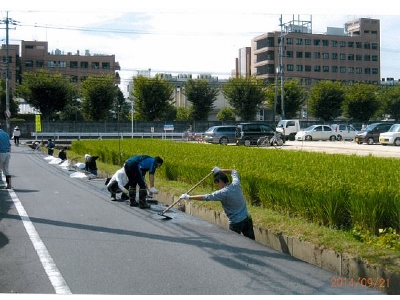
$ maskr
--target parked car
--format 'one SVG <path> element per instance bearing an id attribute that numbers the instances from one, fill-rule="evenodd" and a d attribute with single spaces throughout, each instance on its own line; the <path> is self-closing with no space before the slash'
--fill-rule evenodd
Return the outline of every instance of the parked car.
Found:
<path id="1" fill-rule="evenodd" d="M 257 145 L 257 140 L 261 137 L 267 136 L 270 137 L 274 136 L 275 131 L 270 125 L 262 123 L 241 123 L 236 126 L 236 145 L 244 145 L 246 146 Z"/>
<path id="2" fill-rule="evenodd" d="M 295 138 L 296 141 L 309 141 L 328 140 L 335 141 L 336 139 L 336 134 L 329 125 L 313 125 L 309 127 L 296 133 Z"/>
<path id="3" fill-rule="evenodd" d="M 350 141 L 354 140 L 357 133 L 357 131 L 352 125 L 340 124 L 335 124 L 331 125 L 332 130 L 336 133 L 336 138 L 338 141 L 345 140 L 350 140 Z"/>
<path id="4" fill-rule="evenodd" d="M 400 146 L 400 124 L 393 124 L 387 132 L 384 132 L 380 134 L 379 141 L 383 146 L 389 145 Z"/>
<path id="5" fill-rule="evenodd" d="M 225 145 L 229 143 L 235 143 L 235 138 L 236 126 L 234 125 L 223 125 L 221 126 L 213 126 L 207 129 L 204 134 L 204 141 L 210 143 L 217 143 Z"/>
<path id="6" fill-rule="evenodd" d="M 355 142 L 359 144 L 367 143 L 367 144 L 371 145 L 379 142 L 379 137 L 381 133 L 386 132 L 388 131 L 393 124 L 394 123 L 373 123 L 369 125 L 365 128 L 365 129 L 358 132 L 355 137 Z"/>

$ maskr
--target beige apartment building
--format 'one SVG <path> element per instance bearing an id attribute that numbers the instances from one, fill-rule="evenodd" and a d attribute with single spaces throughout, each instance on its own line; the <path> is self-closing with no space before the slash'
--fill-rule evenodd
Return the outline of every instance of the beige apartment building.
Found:
<path id="1" fill-rule="evenodd" d="M 362 18 L 345 23 L 344 28 L 328 27 L 326 33 L 316 34 L 312 32 L 312 21 L 292 20 L 284 24 L 281 17 L 281 31 L 271 32 L 253 38 L 251 46 L 252 57 L 251 64 L 251 74 L 263 79 L 267 82 L 274 82 L 281 79 L 299 79 L 302 84 L 309 85 L 318 80 L 336 80 L 348 83 L 361 82 L 375 84 L 379 84 L 380 80 L 380 21 L 376 19 Z M 237 66 L 241 65 L 239 60 Z M 240 70 L 235 73 L 240 74 Z"/>

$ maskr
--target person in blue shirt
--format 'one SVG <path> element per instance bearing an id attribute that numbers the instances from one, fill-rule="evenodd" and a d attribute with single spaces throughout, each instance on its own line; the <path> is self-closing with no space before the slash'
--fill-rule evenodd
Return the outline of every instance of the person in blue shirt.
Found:
<path id="1" fill-rule="evenodd" d="M 152 194 L 157 194 L 158 190 L 154 186 L 155 175 L 156 169 L 160 167 L 163 163 L 163 159 L 159 156 L 153 157 L 146 155 L 136 155 L 131 157 L 125 162 L 124 166 L 125 172 L 128 178 L 129 186 L 129 192 L 130 206 L 138 206 L 142 209 L 150 208 L 150 205 L 147 203 L 146 198 L 148 190 Z M 147 171 L 149 174 L 149 181 L 150 187 L 149 189 L 146 183 L 145 178 Z M 139 185 L 139 203 L 136 202 L 136 189 Z"/>
<path id="2" fill-rule="evenodd" d="M 11 147 L 10 138 L 8 134 L 0 128 L 0 169 L 4 174 L 6 178 L 6 184 L 5 189 L 12 189 L 11 182 L 11 176 L 9 171 L 10 153 Z"/>
<path id="3" fill-rule="evenodd" d="M 215 166 L 212 170 L 214 174 L 214 181 L 218 186 L 219 189 L 213 193 L 201 195 L 194 195 L 182 194 L 180 198 L 186 200 L 220 201 L 229 221 L 229 229 L 245 236 L 251 239 L 255 240 L 252 218 L 247 209 L 246 202 L 241 186 L 240 178 L 236 170 L 230 169 L 221 169 Z M 230 174 L 232 178 L 232 182 L 229 182 L 228 176 L 225 174 Z"/>
<path id="4" fill-rule="evenodd" d="M 48 155 L 53 156 L 55 145 L 55 143 L 51 140 L 53 139 L 48 139 L 47 147 L 48 149 Z"/>

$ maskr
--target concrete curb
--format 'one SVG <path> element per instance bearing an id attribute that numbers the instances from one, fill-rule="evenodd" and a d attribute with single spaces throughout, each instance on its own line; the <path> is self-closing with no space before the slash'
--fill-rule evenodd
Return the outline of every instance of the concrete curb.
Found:
<path id="1" fill-rule="evenodd" d="M 337 275 L 331 278 L 331 285 L 338 287 L 350 285 L 360 289 L 369 287 L 391 295 L 396 295 L 400 294 L 400 274 L 387 271 L 381 266 L 372 265 L 357 258 L 348 256 L 344 253 L 339 253 L 329 249 L 323 248 L 301 240 L 297 238 L 274 233 L 265 228 L 255 227 L 254 229 L 256 240 L 259 243 L 277 251 L 287 254 L 302 261 L 312 264 Z M 204 207 L 196 205 L 196 203 L 187 201 L 181 201 L 185 204 L 176 208 L 188 214 L 207 221 L 229 230 L 228 221 L 226 215 Z M 167 205 L 171 204 L 179 198 L 171 194 L 160 192 L 157 196 L 157 200 Z"/>

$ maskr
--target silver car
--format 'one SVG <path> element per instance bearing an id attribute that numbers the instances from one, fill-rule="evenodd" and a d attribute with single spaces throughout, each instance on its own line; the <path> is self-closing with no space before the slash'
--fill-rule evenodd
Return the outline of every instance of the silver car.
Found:
<path id="1" fill-rule="evenodd" d="M 336 139 L 336 134 L 329 125 L 313 125 L 309 127 L 296 133 L 295 138 L 296 141 L 309 141 L 328 140 L 335 141 Z"/>
<path id="2" fill-rule="evenodd" d="M 219 126 L 213 126 L 206 130 L 204 134 L 204 141 L 210 143 L 222 144 L 224 145 L 235 142 L 235 136 L 236 126 L 232 125 L 223 125 Z"/>

